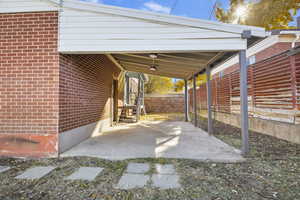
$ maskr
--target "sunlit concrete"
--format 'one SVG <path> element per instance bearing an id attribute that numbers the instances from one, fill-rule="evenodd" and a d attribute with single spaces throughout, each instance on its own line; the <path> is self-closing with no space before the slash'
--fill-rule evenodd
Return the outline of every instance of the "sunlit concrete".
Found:
<path id="1" fill-rule="evenodd" d="M 133 158 L 145 158 L 149 157 L 156 158 L 176 158 L 193 159 L 205 161 L 226 162 L 237 162 L 244 161 L 244 158 L 240 155 L 240 151 L 232 147 L 212 136 L 210 136 L 204 131 L 195 127 L 190 123 L 186 122 L 173 122 L 151 121 L 141 121 L 140 123 L 134 124 L 121 125 L 107 129 L 101 136 L 90 138 L 69 150 L 61 155 L 62 157 L 81 156 L 89 156 L 112 160 L 121 160 Z"/>

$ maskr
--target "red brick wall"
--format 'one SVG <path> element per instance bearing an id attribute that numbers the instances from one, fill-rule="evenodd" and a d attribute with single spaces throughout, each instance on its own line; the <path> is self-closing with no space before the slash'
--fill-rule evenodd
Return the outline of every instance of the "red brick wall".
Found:
<path id="1" fill-rule="evenodd" d="M 183 113 L 184 111 L 184 96 L 182 95 L 159 95 L 155 96 L 146 96 L 145 99 L 145 103 L 146 111 L 149 113 Z"/>
<path id="2" fill-rule="evenodd" d="M 40 12 L 36 13 L 0 14 L 0 114 L 0 155 L 5 155 L 20 156 L 24 155 L 29 156 L 38 156 L 51 155 L 57 153 L 58 115 L 58 65 L 57 38 L 57 32 L 58 16 L 57 12 Z"/>
<path id="3" fill-rule="evenodd" d="M 256 54 L 256 62 L 258 62 L 273 56 L 285 51 L 291 49 L 291 43 L 287 42 L 280 42 Z"/>
<path id="4" fill-rule="evenodd" d="M 119 70 L 105 55 L 60 55 L 60 78 L 59 121 L 59 132 L 65 131 L 92 123 L 104 119 L 110 118 L 111 114 L 111 101 L 113 74 L 115 78 L 119 75 Z"/>

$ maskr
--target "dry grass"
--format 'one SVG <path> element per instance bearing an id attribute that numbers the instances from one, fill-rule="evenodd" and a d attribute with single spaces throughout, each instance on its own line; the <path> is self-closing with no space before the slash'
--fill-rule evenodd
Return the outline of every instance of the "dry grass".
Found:
<path id="1" fill-rule="evenodd" d="M 152 159 L 148 158 L 142 159 L 135 159 L 134 162 L 161 163 L 163 164 L 168 163 L 174 164 L 177 172 L 180 176 L 181 189 L 160 190 L 157 188 L 146 187 L 132 190 L 119 190 L 114 188 L 127 166 L 128 162 L 134 160 L 118 161 L 109 161 L 95 158 L 81 157 L 67 158 L 59 160 L 55 159 L 30 160 L 14 159 L 0 159 L 0 165 L 8 165 L 14 168 L 6 172 L 0 174 L 0 200 L 29 199 L 68 199 L 73 200 L 82 199 L 127 200 L 136 199 L 163 200 L 167 199 L 174 200 L 183 200 L 187 199 L 196 200 L 261 200 L 265 199 L 282 200 L 296 200 L 300 199 L 300 145 L 277 139 L 273 137 L 264 135 L 257 133 L 250 133 L 251 152 L 248 156 L 247 162 L 235 164 L 209 163 L 192 160 L 176 159 Z M 81 181 L 67 181 L 63 178 L 70 174 L 80 166 L 96 166 L 106 168 L 93 182 Z M 31 181 L 13 179 L 14 177 L 29 167 L 39 165 L 50 165 L 57 166 L 56 170 L 42 179 Z M 215 123 L 215 136 L 228 143 L 236 147 L 240 147 L 241 138 L 239 129 L 219 123 Z M 148 115 L 146 120 L 175 120 L 183 116 L 180 114 L 163 114 L 159 115 Z"/>

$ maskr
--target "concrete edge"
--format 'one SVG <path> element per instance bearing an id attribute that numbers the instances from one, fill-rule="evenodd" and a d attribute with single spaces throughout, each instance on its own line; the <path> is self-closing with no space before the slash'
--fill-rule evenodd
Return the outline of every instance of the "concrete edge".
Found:
<path id="1" fill-rule="evenodd" d="M 87 139 L 90 137 L 95 136 L 101 135 L 104 129 L 110 126 L 111 119 L 109 118 L 102 120 L 86 125 L 60 133 L 59 136 L 59 153 L 62 153 L 68 150 L 74 146 Z"/>
<path id="2" fill-rule="evenodd" d="M 216 163 L 231 164 L 235 164 L 247 162 L 247 159 L 243 157 L 240 159 L 234 159 L 230 160 L 226 159 L 196 159 L 188 158 L 170 157 L 155 157 L 157 158 L 149 157 L 120 157 L 112 159 L 105 157 L 100 157 L 96 155 L 90 155 L 86 157 L 89 157 L 96 158 L 111 161 L 129 161 L 133 160 L 135 161 L 138 159 L 144 160 L 145 159 L 168 159 L 173 160 L 171 159 L 180 160 L 188 160 L 201 162 L 208 163 Z M 61 156 L 66 158 L 77 157 L 82 157 L 84 156 L 73 155 L 70 155 L 66 156 Z"/>

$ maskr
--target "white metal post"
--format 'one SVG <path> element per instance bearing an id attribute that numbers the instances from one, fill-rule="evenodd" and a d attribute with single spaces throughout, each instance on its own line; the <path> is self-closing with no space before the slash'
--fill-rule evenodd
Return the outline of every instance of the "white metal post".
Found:
<path id="1" fill-rule="evenodd" d="M 197 126 L 197 96 L 196 91 L 197 93 L 196 86 L 196 80 L 197 76 L 196 73 L 193 77 L 193 102 L 194 118 L 194 125 Z"/>
<path id="2" fill-rule="evenodd" d="M 240 72 L 240 104 L 241 122 L 242 142 L 242 153 L 245 154 L 249 152 L 249 136 L 248 129 L 249 125 L 248 118 L 248 101 L 247 74 L 247 63 L 246 50 L 242 50 L 239 52 Z"/>
<path id="3" fill-rule="evenodd" d="M 185 116 L 185 120 L 186 122 L 190 121 L 188 119 L 188 84 L 186 78 L 184 81 L 184 95 L 185 93 L 184 98 L 184 106 Z"/>
<path id="4" fill-rule="evenodd" d="M 213 134 L 213 130 L 212 113 L 212 109 L 211 107 L 212 103 L 211 86 L 210 75 L 211 77 L 211 71 L 210 66 L 207 66 L 206 71 L 206 75 L 207 83 L 206 81 L 207 93 L 207 108 L 208 116 L 207 114 L 208 120 L 207 118 L 208 122 L 208 131 L 209 135 Z"/>

